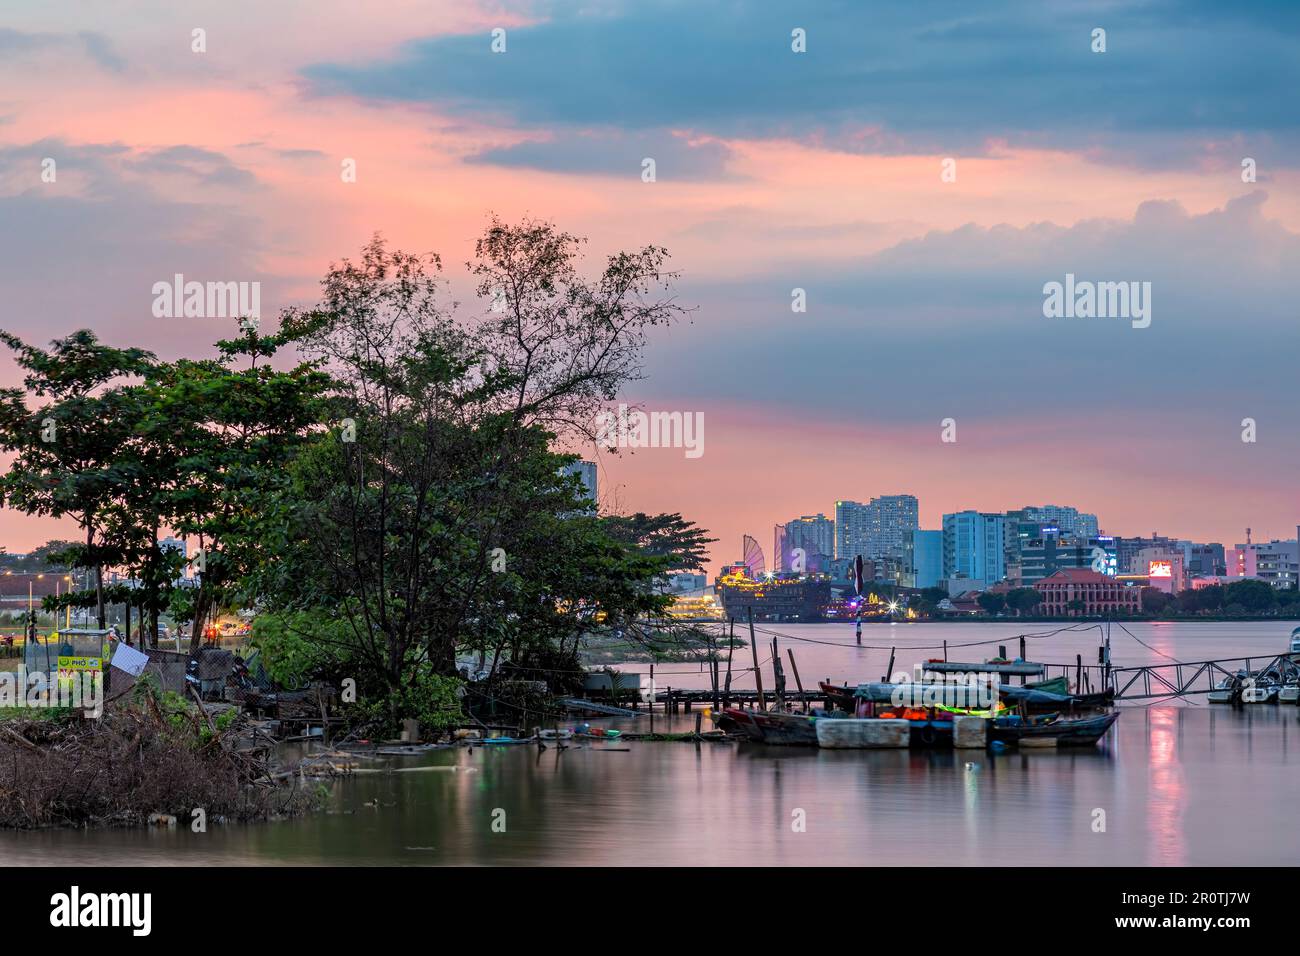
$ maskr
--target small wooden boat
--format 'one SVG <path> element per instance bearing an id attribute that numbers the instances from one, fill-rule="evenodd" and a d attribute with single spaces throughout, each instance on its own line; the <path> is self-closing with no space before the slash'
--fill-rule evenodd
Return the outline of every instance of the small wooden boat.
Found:
<path id="1" fill-rule="evenodd" d="M 855 687 L 835 685 L 827 682 L 819 682 L 819 689 L 826 698 L 829 704 L 835 708 L 851 714 L 855 711 Z"/>
<path id="2" fill-rule="evenodd" d="M 573 736 L 585 739 L 612 740 L 622 737 L 622 731 L 613 729 L 595 728 L 588 728 L 588 729 L 574 732 Z"/>
<path id="3" fill-rule="evenodd" d="M 718 725 L 725 733 L 753 742 L 778 745 L 817 746 L 817 738 L 813 716 L 751 709 L 726 708 L 718 720 Z"/>
<path id="4" fill-rule="evenodd" d="M 1057 715 L 1024 718 L 1019 716 L 1000 717 L 993 720 L 989 730 L 990 740 L 1008 744 L 1026 745 L 1083 746 L 1095 745 L 1119 718 L 1118 711 L 1090 717 L 1068 718 Z"/>

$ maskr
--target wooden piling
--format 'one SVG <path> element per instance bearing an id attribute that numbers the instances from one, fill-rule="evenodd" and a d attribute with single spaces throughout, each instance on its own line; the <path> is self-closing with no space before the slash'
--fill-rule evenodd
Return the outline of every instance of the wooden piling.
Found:
<path id="1" fill-rule="evenodd" d="M 777 637 L 772 638 L 772 656 L 774 691 L 778 710 L 784 711 L 785 707 L 784 697 L 785 683 L 780 657 Z"/>
<path id="2" fill-rule="evenodd" d="M 761 672 L 758 662 L 752 610 L 752 606 L 747 608 L 752 658 L 754 667 L 759 709 L 766 710 L 765 700 L 762 683 Z"/>
<path id="3" fill-rule="evenodd" d="M 734 618 L 729 618 L 729 642 L 727 668 L 723 704 L 724 708 L 730 705 L 730 694 L 732 671 L 732 662 L 734 651 Z"/>
<path id="4" fill-rule="evenodd" d="M 804 713 L 809 712 L 810 707 L 810 703 L 804 695 L 804 691 L 793 653 L 792 649 L 788 648 L 787 651 L 795 679 L 801 698 L 804 698 Z"/>

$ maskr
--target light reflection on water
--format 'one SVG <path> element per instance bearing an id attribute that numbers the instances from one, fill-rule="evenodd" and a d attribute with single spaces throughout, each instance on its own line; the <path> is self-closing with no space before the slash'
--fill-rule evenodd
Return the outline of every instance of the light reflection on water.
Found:
<path id="1" fill-rule="evenodd" d="M 979 751 L 826 751 L 725 744 L 652 743 L 576 744 L 567 750 L 520 747 L 435 752 L 421 759 L 393 759 L 391 766 L 434 765 L 456 770 L 357 777 L 332 784 L 331 811 L 301 820 L 252 826 L 214 826 L 204 835 L 184 830 L 0 833 L 0 865 L 43 864 L 461 864 L 774 865 L 924 864 L 986 866 L 1028 864 L 1111 865 L 1295 865 L 1300 859 L 1293 793 L 1300 761 L 1290 750 L 1300 708 L 1265 704 L 1237 711 L 1203 703 L 1128 708 L 1100 747 L 1081 750 L 1011 752 L 995 756 Z M 1237 646 L 1189 655 L 1186 641 L 1171 633 L 1163 646 L 1189 660 L 1233 654 Z M 1252 635 L 1240 653 L 1264 653 L 1276 639 L 1274 633 Z M 825 654 L 809 682 L 848 668 Z M 691 730 L 692 716 L 656 719 L 656 729 Z M 493 812 L 505 809 L 506 833 L 492 832 Z M 1094 809 L 1105 809 L 1106 833 L 1093 832 Z M 793 831 L 796 810 L 804 812 L 806 832 Z"/>
<path id="2" fill-rule="evenodd" d="M 1298 767 L 1288 745 L 1300 712 L 1294 707 L 1262 706 L 1237 712 L 1203 707 L 1129 709 L 1099 748 L 1076 751 L 983 752 L 831 751 L 722 744 L 626 743 L 627 753 L 602 744 L 539 752 L 534 747 L 445 751 L 392 764 L 454 766 L 459 770 L 358 777 L 335 784 L 331 812 L 300 820 L 253 826 L 213 826 L 206 835 L 179 830 L 17 833 L 0 834 L 0 864 L 508 864 L 929 864 L 996 865 L 1026 863 L 1090 865 L 1295 864 L 1300 857 L 1292 794 Z M 494 833 L 490 824 L 497 807 L 506 810 L 506 833 Z M 1092 832 L 1094 808 L 1106 810 L 1106 833 Z M 795 810 L 806 814 L 806 832 L 793 832 Z"/>

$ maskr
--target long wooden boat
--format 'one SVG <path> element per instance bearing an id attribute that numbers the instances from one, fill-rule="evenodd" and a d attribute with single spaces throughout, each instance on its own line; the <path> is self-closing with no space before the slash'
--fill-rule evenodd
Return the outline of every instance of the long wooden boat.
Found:
<path id="1" fill-rule="evenodd" d="M 754 742 L 777 745 L 817 746 L 817 738 L 813 716 L 752 709 L 726 708 L 717 721 L 719 728 L 730 735 Z"/>
<path id="2" fill-rule="evenodd" d="M 1113 703 L 1114 694 L 1112 690 L 1087 694 L 1060 694 L 1023 686 L 1001 685 L 999 689 L 1000 698 L 1006 703 L 1024 707 L 1031 713 L 1042 714 L 1073 710 L 1084 710 L 1108 707 Z"/>
<path id="3" fill-rule="evenodd" d="M 1089 717 L 1069 718 L 1058 715 L 1025 719 L 1018 716 L 994 718 L 989 729 L 990 740 L 1010 744 L 1054 742 L 1058 746 L 1094 746 L 1119 718 L 1119 711 Z"/>

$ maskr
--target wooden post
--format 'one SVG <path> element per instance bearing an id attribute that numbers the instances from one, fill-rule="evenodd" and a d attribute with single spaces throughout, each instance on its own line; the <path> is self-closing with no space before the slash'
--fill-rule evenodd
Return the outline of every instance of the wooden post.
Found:
<path id="1" fill-rule="evenodd" d="M 1022 635 L 1019 639 L 1020 649 L 1020 656 L 1021 660 L 1027 660 L 1026 651 L 1026 638 Z"/>
<path id="2" fill-rule="evenodd" d="M 946 638 L 943 643 L 943 658 L 946 663 L 948 660 L 948 656 L 947 641 Z"/>
<path id="3" fill-rule="evenodd" d="M 804 692 L 800 677 L 792 650 L 788 648 L 787 651 L 796 683 L 798 689 L 801 697 L 804 697 Z M 804 698 L 804 710 L 806 714 L 810 708 L 810 702 Z"/>
<path id="4" fill-rule="evenodd" d="M 891 647 L 890 657 L 887 672 L 882 681 L 886 683 L 892 682 L 892 677 L 895 658 L 895 652 L 896 648 Z"/>
<path id="5" fill-rule="evenodd" d="M 756 641 L 754 630 L 752 606 L 747 608 L 752 656 L 754 667 L 759 709 L 764 711 L 766 707 L 762 683 L 761 672 L 757 658 Z"/>
<path id="6" fill-rule="evenodd" d="M 712 694 L 713 709 L 716 714 L 719 708 L 718 663 L 715 635 L 710 632 L 711 655 L 710 656 L 710 671 Z"/>
<path id="7" fill-rule="evenodd" d="M 1076 679 L 1075 683 L 1076 693 L 1082 693 L 1082 658 L 1081 654 L 1076 654 Z"/>
<path id="8" fill-rule="evenodd" d="M 694 732 L 697 738 L 701 735 L 702 719 L 702 714 L 698 712 L 695 715 L 695 730 Z"/>
<path id="9" fill-rule="evenodd" d="M 723 704 L 724 708 L 730 706 L 730 692 L 732 673 L 732 662 L 734 650 L 734 618 L 730 618 L 729 641 L 729 647 Z"/>
<path id="10" fill-rule="evenodd" d="M 785 685 L 784 676 L 780 658 L 777 637 L 772 638 L 772 654 L 773 670 L 774 692 L 779 710 L 784 711 L 785 707 L 784 695 Z"/>
<path id="11" fill-rule="evenodd" d="M 654 735 L 654 712 L 657 694 L 654 681 L 654 663 L 650 664 L 650 696 L 649 707 L 650 735 Z"/>

